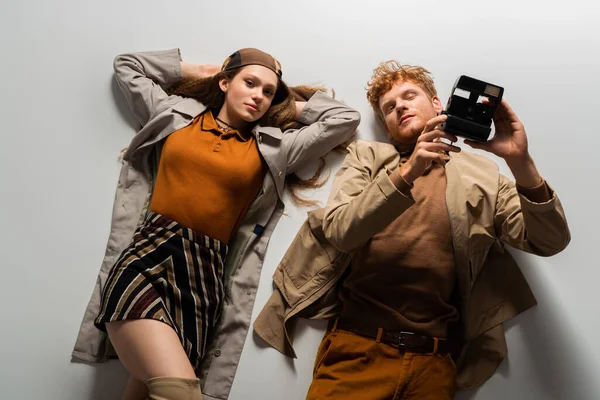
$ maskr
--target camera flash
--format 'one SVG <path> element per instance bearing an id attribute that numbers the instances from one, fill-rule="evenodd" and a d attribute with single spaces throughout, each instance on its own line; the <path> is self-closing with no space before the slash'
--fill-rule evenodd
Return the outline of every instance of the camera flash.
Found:
<path id="1" fill-rule="evenodd" d="M 490 95 L 497 98 L 500 92 L 500 88 L 495 86 L 490 85 L 486 85 L 486 87 L 484 91 L 484 93 Z"/>

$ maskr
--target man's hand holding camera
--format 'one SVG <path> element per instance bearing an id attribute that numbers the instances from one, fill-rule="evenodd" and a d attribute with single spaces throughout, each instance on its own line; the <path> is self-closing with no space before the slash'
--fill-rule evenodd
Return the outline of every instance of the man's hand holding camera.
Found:
<path id="1" fill-rule="evenodd" d="M 484 150 L 504 159 L 515 177 L 517 184 L 523 187 L 533 187 L 539 185 L 543 181 L 528 151 L 528 144 L 526 132 L 522 123 L 506 101 L 502 99 L 495 112 L 493 118 L 495 130 L 495 136 L 487 142 L 481 142 L 465 139 L 465 143 L 473 148 Z M 452 144 L 457 142 L 457 137 L 439 128 L 447 119 L 447 115 L 443 114 L 431 119 L 427 122 L 423 131 L 419 137 L 410 159 L 389 177 L 396 186 L 401 187 L 397 180 L 402 179 L 411 186 L 418 177 L 423 175 L 433 162 L 443 165 L 445 156 L 443 152 L 460 152 L 460 148 Z M 451 144 L 445 143 L 440 139 L 447 139 Z"/>
<path id="2" fill-rule="evenodd" d="M 407 162 L 403 164 L 402 168 L 397 170 L 395 176 L 389 176 L 393 180 L 398 178 L 397 173 L 410 185 L 428 169 L 433 162 L 444 165 L 444 152 L 461 152 L 460 148 L 451 144 L 447 144 L 439 139 L 446 139 L 453 143 L 458 140 L 456 136 L 445 132 L 439 128 L 439 125 L 446 121 L 448 115 L 439 115 L 427 122 L 423 131 L 419 137 L 411 156 Z"/>
<path id="3" fill-rule="evenodd" d="M 466 144 L 476 149 L 487 151 L 499 157 L 504 159 L 511 170 L 518 184 L 523 187 L 533 187 L 538 185 L 543 181 L 528 151 L 528 141 L 524 126 L 507 102 L 503 98 L 496 110 L 493 118 L 495 130 L 495 134 L 493 138 L 486 142 L 478 142 L 470 140 L 465 140 Z"/>

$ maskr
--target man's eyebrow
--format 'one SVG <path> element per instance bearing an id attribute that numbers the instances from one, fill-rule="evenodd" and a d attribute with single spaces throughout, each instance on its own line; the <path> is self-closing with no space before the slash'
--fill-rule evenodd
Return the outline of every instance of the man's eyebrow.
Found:
<path id="1" fill-rule="evenodd" d="M 382 104 L 381 108 L 383 108 L 388 105 L 394 102 L 394 101 L 395 100 L 391 99 L 386 101 Z"/>

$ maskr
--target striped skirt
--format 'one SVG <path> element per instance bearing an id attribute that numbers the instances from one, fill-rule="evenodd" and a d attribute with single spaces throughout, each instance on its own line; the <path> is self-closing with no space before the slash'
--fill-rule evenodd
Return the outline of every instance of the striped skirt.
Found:
<path id="1" fill-rule="evenodd" d="M 110 272 L 103 290 L 100 311 L 95 321 L 97 327 L 105 332 L 105 323 L 124 320 L 145 319 L 154 319 L 168 324 L 176 331 L 193 367 L 198 368 L 219 317 L 224 294 L 223 283 L 223 274 L 224 264 L 228 249 L 226 245 L 217 240 L 195 232 L 160 214 L 150 213 L 147 219 L 135 232 L 132 243 L 124 250 Z"/>

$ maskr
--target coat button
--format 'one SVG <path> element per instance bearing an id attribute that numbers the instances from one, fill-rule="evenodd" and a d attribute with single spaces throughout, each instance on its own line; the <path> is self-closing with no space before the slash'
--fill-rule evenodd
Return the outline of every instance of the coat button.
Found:
<path id="1" fill-rule="evenodd" d="M 214 356 L 216 357 L 220 357 L 221 353 L 221 352 L 218 348 L 216 351 L 215 349 Z"/>
<path id="2" fill-rule="evenodd" d="M 258 141 L 260 145 L 262 142 L 262 135 L 259 134 L 258 137 Z"/>
<path id="3" fill-rule="evenodd" d="M 281 177 L 282 176 L 282 172 L 279 172 L 278 176 Z"/>

